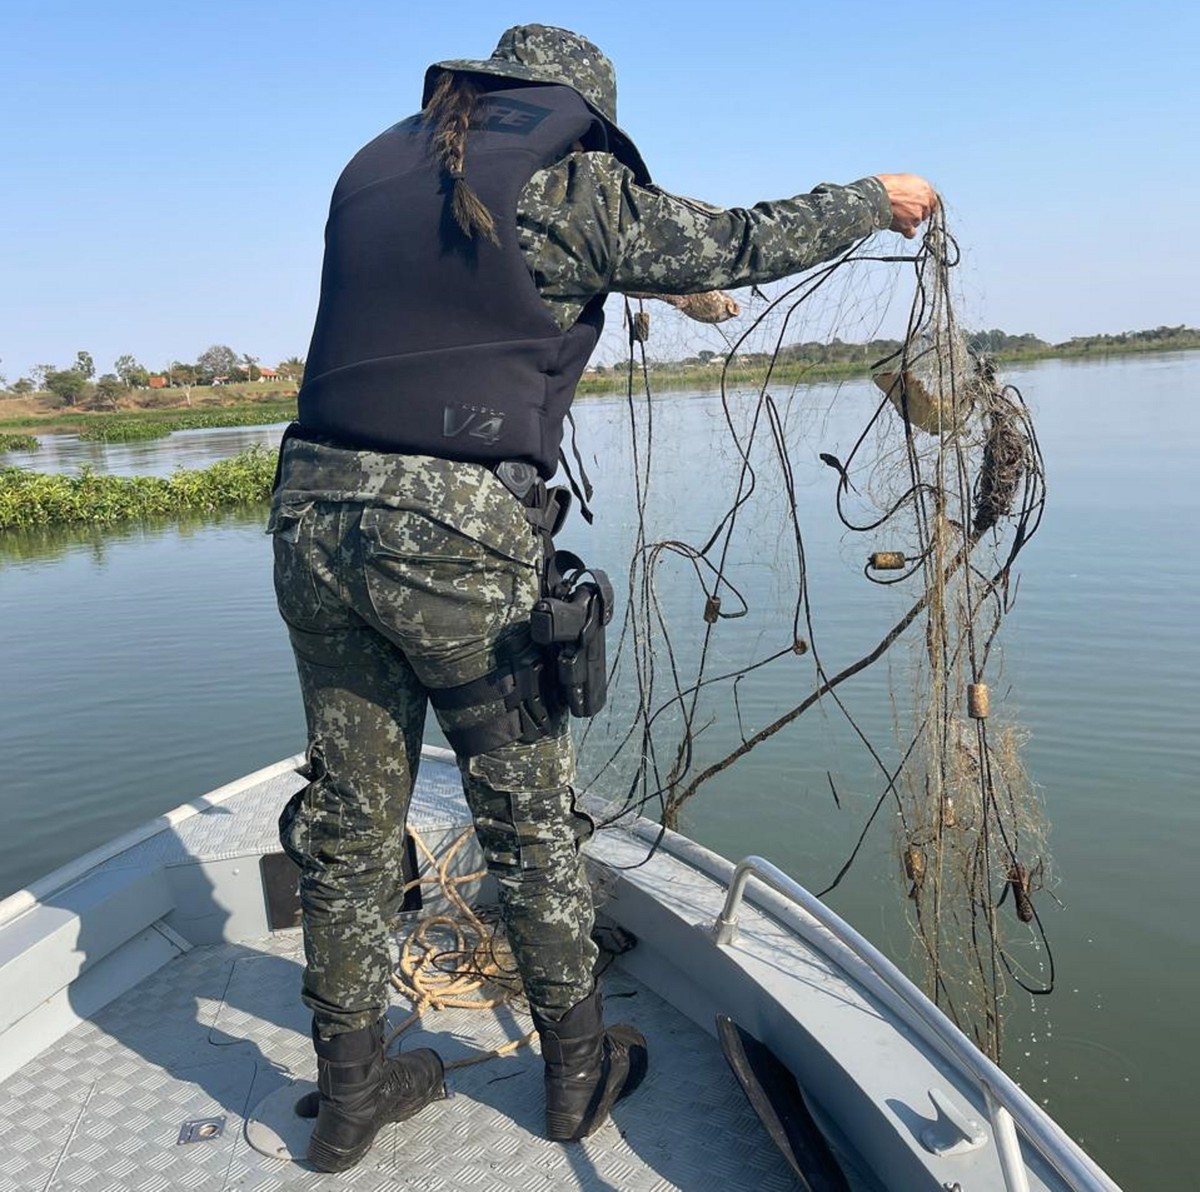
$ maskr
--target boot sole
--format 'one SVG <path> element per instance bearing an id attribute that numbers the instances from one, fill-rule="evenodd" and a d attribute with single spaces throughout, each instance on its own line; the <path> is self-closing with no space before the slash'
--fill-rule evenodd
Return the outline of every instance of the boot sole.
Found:
<path id="1" fill-rule="evenodd" d="M 372 1147 L 375 1137 L 374 1132 L 363 1147 L 350 1151 L 342 1151 L 314 1138 L 310 1139 L 306 1155 L 308 1163 L 322 1173 L 339 1173 L 350 1169 L 359 1163 Z"/>

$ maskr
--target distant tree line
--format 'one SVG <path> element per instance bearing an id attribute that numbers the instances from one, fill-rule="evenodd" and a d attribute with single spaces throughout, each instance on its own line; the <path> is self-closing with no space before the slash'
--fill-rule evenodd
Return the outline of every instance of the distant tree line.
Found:
<path id="1" fill-rule="evenodd" d="M 17 396 L 44 393 L 52 394 L 64 406 L 95 409 L 115 409 L 119 399 L 136 390 L 151 388 L 181 389 L 189 405 L 192 388 L 238 382 L 258 382 L 264 376 L 259 357 L 236 352 L 227 345 L 215 344 L 206 349 L 192 362 L 174 360 L 161 369 L 150 370 L 129 354 L 120 355 L 114 362 L 112 371 L 97 376 L 93 356 L 87 351 L 77 351 L 75 361 L 64 367 L 53 364 L 40 364 L 10 384 L 0 375 L 0 391 Z M 294 356 L 280 362 L 273 371 L 278 380 L 299 385 L 303 377 L 304 359 Z"/>
<path id="2" fill-rule="evenodd" d="M 1012 360 L 1095 354 L 1194 349 L 1200 348 L 1200 329 L 1179 325 L 1145 330 L 1077 337 L 1057 343 L 1044 340 L 1032 333 L 1012 334 L 996 329 L 967 332 L 967 345 L 972 352 Z M 782 345 L 775 357 L 778 363 L 851 371 L 857 366 L 865 370 L 876 362 L 897 354 L 903 345 L 899 339 L 879 338 L 867 342 L 851 343 L 835 338 L 829 342 L 809 341 Z M 650 369 L 674 371 L 690 369 L 709 369 L 722 364 L 725 357 L 707 350 L 681 359 L 648 359 Z M 767 364 L 771 358 L 767 353 L 738 353 L 736 361 L 749 368 Z M 628 366 L 628 359 L 613 364 L 611 371 L 619 374 Z M 610 371 L 601 365 L 594 372 L 603 375 Z"/>
<path id="3" fill-rule="evenodd" d="M 97 409 L 115 409 L 119 399 L 133 391 L 151 387 L 181 390 L 188 405 L 195 387 L 261 380 L 264 374 L 258 357 L 214 343 L 191 362 L 176 360 L 157 370 L 148 369 L 129 353 L 116 358 L 112 371 L 97 376 L 93 357 L 88 351 L 77 351 L 75 361 L 65 367 L 42 363 L 11 384 L 0 374 L 0 392 L 18 396 L 48 391 L 64 406 Z M 1182 325 L 1078 337 L 1058 343 L 1048 342 L 1031 333 L 1015 335 L 995 328 L 968 333 L 968 345 L 972 351 L 1011 360 L 1083 355 L 1200 348 L 1200 329 Z M 777 360 L 798 366 L 816 366 L 848 372 L 896 354 L 902 345 L 900 340 L 882 338 L 863 343 L 849 343 L 836 338 L 828 342 L 809 341 L 782 346 Z M 725 358 L 711 350 L 701 350 L 697 355 L 675 360 L 652 360 L 649 367 L 660 370 L 710 369 L 720 366 Z M 303 378 L 304 360 L 292 355 L 274 368 L 276 379 L 299 386 Z M 751 368 L 769 361 L 763 352 L 738 355 L 738 362 Z M 610 368 L 621 373 L 629 361 L 619 361 Z M 601 364 L 592 371 L 602 375 L 611 371 Z"/>
<path id="4" fill-rule="evenodd" d="M 1048 343 L 1031 334 L 1013 336 L 999 330 L 974 332 L 968 340 L 972 350 L 1012 359 L 1039 356 L 1068 356 L 1146 351 L 1181 350 L 1200 348 L 1200 330 L 1182 324 L 1128 332 L 1074 337 L 1058 343 Z"/>

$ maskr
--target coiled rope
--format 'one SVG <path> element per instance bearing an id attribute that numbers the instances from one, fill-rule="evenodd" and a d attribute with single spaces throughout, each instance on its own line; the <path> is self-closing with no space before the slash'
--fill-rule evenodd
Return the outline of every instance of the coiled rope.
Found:
<path id="1" fill-rule="evenodd" d="M 403 893 L 422 886 L 436 887 L 453 909 L 449 912 L 420 918 L 401 939 L 398 963 L 390 978 L 394 988 L 414 1005 L 411 1014 L 388 1036 L 387 1047 L 420 1020 L 426 1011 L 454 1009 L 484 1011 L 523 1001 L 523 992 L 508 943 L 498 922 L 486 922 L 460 893 L 460 888 L 480 881 L 486 874 L 486 867 L 462 875 L 451 872 L 462 847 L 474 837 L 474 827 L 466 827 L 438 859 L 418 832 L 408 828 L 418 850 L 428 864 L 425 874 L 406 884 Z M 513 1053 L 533 1040 L 537 1031 L 533 1031 L 479 1055 L 446 1063 L 446 1069 L 463 1068 Z"/>

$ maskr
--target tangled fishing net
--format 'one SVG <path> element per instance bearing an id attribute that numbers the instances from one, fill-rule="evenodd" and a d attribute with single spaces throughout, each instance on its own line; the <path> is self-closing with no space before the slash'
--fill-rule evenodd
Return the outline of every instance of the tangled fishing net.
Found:
<path id="1" fill-rule="evenodd" d="M 841 721 L 877 776 L 877 799 L 825 894 L 851 870 L 873 825 L 894 821 L 893 858 L 928 993 L 987 1053 L 999 1055 L 1002 1000 L 1014 982 L 1031 992 L 1047 992 L 1054 978 L 1032 975 L 1031 948 L 1048 959 L 1035 897 L 1046 880 L 1048 858 L 1041 807 L 1021 762 L 1022 729 L 998 695 L 999 631 L 1016 593 L 1013 564 L 1039 524 L 1044 502 L 1043 464 L 1029 409 L 959 324 L 952 284 L 959 253 L 940 211 L 913 252 L 883 256 L 870 240 L 766 295 L 755 289 L 738 304 L 719 294 L 697 311 L 635 297 L 627 306 L 626 410 L 633 477 L 633 539 L 623 623 L 610 627 L 610 706 L 585 729 L 581 746 L 589 790 L 610 800 L 610 823 L 634 809 L 675 828 L 685 807 L 713 780 L 810 712 Z M 840 533 L 842 553 L 888 611 L 878 630 L 865 623 L 852 660 L 833 665 L 823 648 L 821 594 L 827 579 L 809 574 L 806 535 Z M 679 451 L 660 428 L 670 405 L 653 401 L 664 384 L 687 385 L 688 357 L 721 364 L 719 405 L 712 406 L 712 441 L 678 486 L 660 485 L 661 456 Z M 815 452 L 834 413 L 861 417 L 847 449 L 820 452 L 822 482 L 801 492 L 797 457 Z M 891 733 L 886 741 L 847 701 L 857 683 L 877 674 Z M 689 483 L 719 494 L 719 515 L 687 532 Z M 880 335 L 889 318 L 903 334 L 890 342 Z"/>

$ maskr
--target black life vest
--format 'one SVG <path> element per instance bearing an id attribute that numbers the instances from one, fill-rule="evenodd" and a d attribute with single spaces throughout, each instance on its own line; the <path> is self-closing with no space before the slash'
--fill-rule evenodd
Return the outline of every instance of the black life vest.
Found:
<path id="1" fill-rule="evenodd" d="M 603 294 L 591 300 L 577 323 L 563 333 L 541 299 L 518 243 L 516 217 L 518 196 L 534 173 L 561 158 L 576 140 L 603 145 L 604 126 L 570 87 L 547 85 L 497 90 L 483 94 L 466 143 L 465 177 L 494 216 L 500 245 L 463 235 L 450 213 L 449 190 L 452 184 L 432 154 L 430 126 L 414 115 L 367 144 L 345 168 L 334 191 L 327 227 L 319 308 L 298 400 L 300 427 L 348 446 L 490 463 L 508 459 L 527 460 L 548 480 L 556 470 L 566 412 L 603 324 Z"/>

